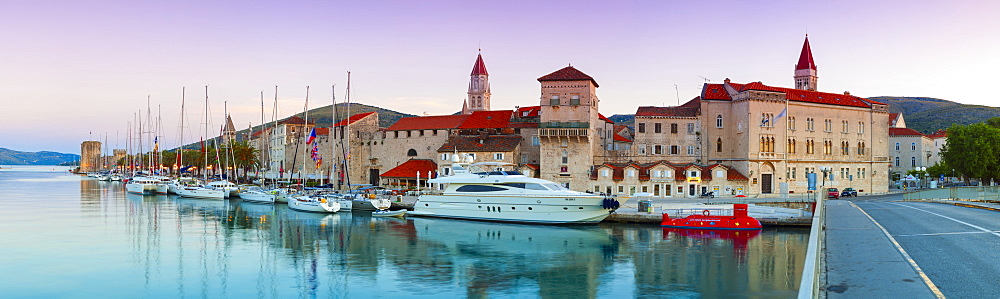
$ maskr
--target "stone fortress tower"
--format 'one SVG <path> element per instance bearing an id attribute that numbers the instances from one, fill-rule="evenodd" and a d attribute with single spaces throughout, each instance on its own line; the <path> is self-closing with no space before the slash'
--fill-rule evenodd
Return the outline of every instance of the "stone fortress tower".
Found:
<path id="1" fill-rule="evenodd" d="M 102 144 L 98 141 L 84 141 L 81 145 L 80 172 L 93 172 L 98 170 L 102 167 L 101 158 L 102 158 L 101 149 Z"/>

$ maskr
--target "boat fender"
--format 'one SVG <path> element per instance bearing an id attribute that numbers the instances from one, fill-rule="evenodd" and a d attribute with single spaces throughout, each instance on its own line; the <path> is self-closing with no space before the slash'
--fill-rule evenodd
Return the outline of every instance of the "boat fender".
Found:
<path id="1" fill-rule="evenodd" d="M 611 200 L 613 201 L 612 204 L 613 204 L 612 207 L 614 209 L 618 209 L 620 206 L 620 202 L 616 200 Z"/>
<path id="2" fill-rule="evenodd" d="M 702 211 L 703 216 L 708 216 L 710 215 L 710 211 L 706 209 Z"/>

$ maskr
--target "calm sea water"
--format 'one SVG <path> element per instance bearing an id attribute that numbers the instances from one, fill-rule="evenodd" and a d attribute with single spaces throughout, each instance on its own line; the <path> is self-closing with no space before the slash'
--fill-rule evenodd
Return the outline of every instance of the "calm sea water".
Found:
<path id="1" fill-rule="evenodd" d="M 795 297 L 805 253 L 808 229 L 766 229 L 760 233 L 669 230 L 650 225 L 605 224 L 590 226 L 558 227 L 419 218 L 395 219 L 372 218 L 360 213 L 314 214 L 292 211 L 285 207 L 229 201 L 212 201 L 163 196 L 138 196 L 124 193 L 120 183 L 103 182 L 66 173 L 65 168 L 3 166 L 0 177 L 0 297 L 90 297 L 113 298 L 140 297 L 352 297 L 449 297 L 549 297 L 564 298 L 617 297 Z"/>

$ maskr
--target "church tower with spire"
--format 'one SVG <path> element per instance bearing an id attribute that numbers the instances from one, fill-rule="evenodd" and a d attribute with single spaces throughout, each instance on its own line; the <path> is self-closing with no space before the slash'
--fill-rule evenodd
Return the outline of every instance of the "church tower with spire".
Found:
<path id="1" fill-rule="evenodd" d="M 817 90 L 817 70 L 814 62 L 813 57 L 808 39 L 808 34 L 805 39 L 798 62 L 795 67 L 794 75 L 795 85 L 795 89 L 815 91 Z"/>
<path id="2" fill-rule="evenodd" d="M 490 111 L 490 87 L 488 79 L 488 74 L 481 54 L 479 54 L 472 70 L 469 86 L 467 99 L 463 106 L 462 114 L 468 114 L 474 111 Z"/>

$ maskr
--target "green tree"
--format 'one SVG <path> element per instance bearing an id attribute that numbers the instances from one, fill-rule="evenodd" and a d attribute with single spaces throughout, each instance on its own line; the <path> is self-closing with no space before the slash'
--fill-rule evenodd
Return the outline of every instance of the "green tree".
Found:
<path id="1" fill-rule="evenodd" d="M 954 125 L 948 129 L 948 141 L 942 150 L 943 163 L 949 166 L 948 170 L 952 169 L 969 177 L 985 180 L 1000 178 L 1000 127 L 995 127 L 986 123 L 977 123 L 968 125 Z M 995 118 L 988 121 L 1000 124 L 1000 119 Z"/>

